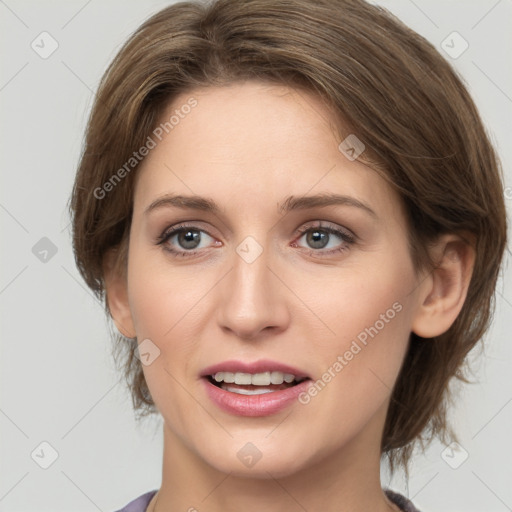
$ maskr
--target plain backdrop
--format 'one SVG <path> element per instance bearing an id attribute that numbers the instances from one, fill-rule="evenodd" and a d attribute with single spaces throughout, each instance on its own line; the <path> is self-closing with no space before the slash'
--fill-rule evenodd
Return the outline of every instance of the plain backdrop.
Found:
<path id="1" fill-rule="evenodd" d="M 72 0 L 1 0 L 0 7 L 1 72 L 0 76 L 1 160 L 0 218 L 2 239 L 0 287 L 1 328 L 0 479 L 0 510 L 6 512 L 57 512 L 114 511 L 144 492 L 158 488 L 161 480 L 161 419 L 155 418 L 137 425 L 129 396 L 111 358 L 109 333 L 103 310 L 79 277 L 71 251 L 69 220 L 66 208 L 82 144 L 84 127 L 100 77 L 122 43 L 143 20 L 171 2 L 160 0 Z M 398 473 L 391 483 L 384 470 L 383 483 L 411 497 L 422 512 L 503 512 L 512 510 L 511 431 L 512 423 L 512 353 L 510 339 L 512 308 L 511 272 L 507 270 L 500 280 L 494 324 L 486 339 L 485 350 L 474 354 L 476 383 L 465 388 L 458 396 L 451 418 L 459 434 L 461 448 L 433 444 L 424 456 L 417 457 L 408 480 Z M 512 145 L 511 0 L 448 1 L 444 0 L 383 0 L 379 2 L 429 40 L 453 64 L 468 85 L 504 164 L 508 210 L 512 208 Z"/>

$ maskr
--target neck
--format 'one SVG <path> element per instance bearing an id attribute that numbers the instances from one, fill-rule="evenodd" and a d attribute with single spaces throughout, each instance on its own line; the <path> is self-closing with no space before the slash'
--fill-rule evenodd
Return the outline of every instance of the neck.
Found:
<path id="1" fill-rule="evenodd" d="M 399 510 L 396 506 L 392 505 L 382 491 L 380 480 L 380 449 L 372 440 L 378 438 L 370 427 L 368 432 L 339 450 L 333 451 L 309 465 L 292 473 L 276 474 L 270 470 L 241 475 L 227 471 L 222 471 L 207 463 L 188 447 L 164 424 L 164 456 L 161 488 L 147 509 L 152 512 L 169 512 L 184 510 L 192 512 L 206 509 L 210 512 L 227 512 L 243 510 L 249 512 L 265 510 L 269 512 L 320 510 L 324 512 L 360 512 L 371 510 L 378 512 L 387 512 Z"/>

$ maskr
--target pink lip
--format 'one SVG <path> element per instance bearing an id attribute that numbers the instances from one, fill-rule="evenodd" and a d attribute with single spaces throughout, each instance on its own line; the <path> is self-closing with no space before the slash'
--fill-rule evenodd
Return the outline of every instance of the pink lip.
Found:
<path id="1" fill-rule="evenodd" d="M 241 416 L 264 416 L 274 414 L 291 405 L 297 398 L 310 385 L 311 380 L 305 372 L 294 367 L 271 360 L 261 360 L 253 362 L 230 360 L 216 364 L 204 369 L 201 374 L 207 395 L 217 406 L 226 412 Z M 209 377 L 219 372 L 244 373 L 262 373 L 268 371 L 278 371 L 285 373 L 292 374 L 298 378 L 307 379 L 292 387 L 285 389 L 257 395 L 242 395 L 219 388 L 210 381 Z"/>
<path id="2" fill-rule="evenodd" d="M 298 369 L 275 361 L 267 360 L 261 360 L 253 362 L 246 362 L 233 360 L 229 360 L 211 366 L 206 368 L 201 372 L 200 376 L 205 377 L 213 375 L 218 372 L 225 372 L 238 373 L 236 372 L 256 374 L 257 373 L 263 373 L 267 371 L 279 371 L 283 373 L 293 374 L 295 377 L 302 378 L 309 378 L 309 376 L 304 372 Z"/>
<path id="3" fill-rule="evenodd" d="M 226 412 L 240 416 L 265 416 L 277 413 L 284 409 L 297 400 L 299 395 L 306 390 L 311 383 L 311 379 L 307 379 L 292 387 L 274 392 L 257 395 L 242 395 L 224 390 L 216 386 L 206 377 L 201 379 L 205 386 L 206 392 L 210 399 L 220 408 Z"/>

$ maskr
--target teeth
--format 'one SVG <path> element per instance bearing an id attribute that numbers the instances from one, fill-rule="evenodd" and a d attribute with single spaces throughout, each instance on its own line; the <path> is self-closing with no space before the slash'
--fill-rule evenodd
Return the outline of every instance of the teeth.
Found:
<path id="1" fill-rule="evenodd" d="M 219 381 L 218 382 L 224 381 L 226 383 L 234 383 L 235 381 L 235 375 L 234 373 L 226 372 L 223 374 L 223 376 L 221 372 L 222 379 Z"/>
<path id="2" fill-rule="evenodd" d="M 282 372 L 274 371 L 275 372 L 271 372 L 271 376 L 270 376 L 272 385 L 273 384 L 282 384 L 284 381 L 284 375 Z"/>
<path id="3" fill-rule="evenodd" d="M 236 388 L 226 385 L 222 388 L 227 391 L 245 395 L 256 395 L 268 393 L 272 393 L 274 391 L 271 389 L 265 388 L 249 390 L 241 388 Z"/>
<path id="4" fill-rule="evenodd" d="M 251 384 L 263 386 L 268 385 L 271 383 L 271 377 L 270 372 L 263 372 L 265 373 L 260 373 L 252 375 L 251 378 Z"/>
<path id="5" fill-rule="evenodd" d="M 233 383 L 240 385 L 251 385 L 266 386 L 272 384 L 278 385 L 284 382 L 291 383 L 295 380 L 300 381 L 293 374 L 289 374 L 277 371 L 267 372 L 252 374 L 239 372 L 235 373 L 227 372 L 218 372 L 212 376 L 216 382 Z"/>
<path id="6" fill-rule="evenodd" d="M 234 382 L 235 384 L 244 385 L 248 385 L 252 384 L 252 381 L 251 374 L 245 373 L 241 373 L 237 372 L 234 376 Z"/>

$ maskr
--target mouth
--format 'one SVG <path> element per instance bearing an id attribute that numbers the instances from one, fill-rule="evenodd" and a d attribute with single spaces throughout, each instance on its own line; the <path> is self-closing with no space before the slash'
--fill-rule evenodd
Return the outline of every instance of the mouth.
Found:
<path id="1" fill-rule="evenodd" d="M 297 400 L 299 395 L 309 387 L 312 381 L 311 377 L 299 369 L 278 362 L 267 360 L 261 360 L 256 362 L 248 363 L 240 361 L 226 361 L 204 369 L 200 376 L 205 385 L 204 390 L 211 401 L 223 411 L 233 415 L 242 416 L 266 416 L 275 414 L 294 404 Z"/>
<path id="2" fill-rule="evenodd" d="M 219 388 L 229 392 L 244 395 L 259 395 L 283 390 L 291 388 L 308 379 L 307 377 L 297 377 L 296 375 L 279 371 L 269 371 L 258 373 L 250 373 L 238 372 L 234 373 L 225 371 L 220 371 L 205 377 L 210 383 Z"/>

